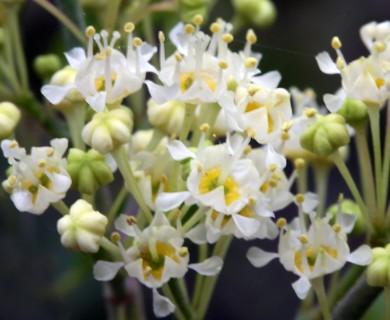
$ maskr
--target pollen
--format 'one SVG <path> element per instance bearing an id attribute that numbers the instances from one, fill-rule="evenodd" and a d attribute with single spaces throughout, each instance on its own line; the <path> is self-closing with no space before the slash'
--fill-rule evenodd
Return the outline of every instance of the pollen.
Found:
<path id="1" fill-rule="evenodd" d="M 131 22 L 127 22 L 124 26 L 124 31 L 127 33 L 133 32 L 135 28 L 134 24 Z"/>
<path id="2" fill-rule="evenodd" d="M 198 14 L 196 15 L 195 15 L 192 21 L 196 26 L 199 26 L 203 23 L 204 19 L 202 15 Z"/>
<path id="3" fill-rule="evenodd" d="M 119 233 L 117 232 L 113 232 L 111 235 L 111 241 L 115 243 L 119 242 L 121 239 L 121 237 Z"/>
<path id="4" fill-rule="evenodd" d="M 210 30 L 212 33 L 216 33 L 220 31 L 221 28 L 219 24 L 215 22 L 210 25 Z"/>
<path id="5" fill-rule="evenodd" d="M 158 36 L 159 40 L 161 43 L 165 42 L 165 36 L 163 32 L 161 31 L 159 31 Z"/>
<path id="6" fill-rule="evenodd" d="M 244 63 L 246 68 L 252 68 L 256 67 L 256 66 L 258 62 L 256 58 L 252 57 L 247 57 L 249 58 L 246 58 Z"/>
<path id="7" fill-rule="evenodd" d="M 225 43 L 231 43 L 234 39 L 233 35 L 229 33 L 227 33 L 223 35 L 222 38 Z"/>
<path id="8" fill-rule="evenodd" d="M 302 158 L 297 158 L 296 160 L 295 158 L 294 165 L 297 170 L 300 170 L 304 168 L 305 166 L 305 160 Z"/>
<path id="9" fill-rule="evenodd" d="M 335 36 L 335 37 L 332 38 L 331 43 L 332 48 L 338 50 L 336 49 L 340 49 L 342 46 L 342 44 L 339 38 Z"/>
<path id="10" fill-rule="evenodd" d="M 136 37 L 135 39 L 134 37 L 133 44 L 135 47 L 141 47 L 142 43 L 142 40 L 138 37 Z"/>
<path id="11" fill-rule="evenodd" d="M 129 225 L 133 225 L 137 223 L 137 218 L 134 216 L 128 216 L 126 220 Z"/>
<path id="12" fill-rule="evenodd" d="M 308 118 L 312 118 L 316 116 L 317 112 L 317 110 L 313 108 L 306 108 L 303 113 L 304 113 L 304 115 Z"/>
<path id="13" fill-rule="evenodd" d="M 195 30 L 194 26 L 191 24 L 186 24 L 184 28 L 185 33 L 188 34 L 193 34 Z"/>
<path id="14" fill-rule="evenodd" d="M 302 204 L 304 201 L 305 200 L 304 195 L 299 193 L 299 195 L 298 193 L 295 197 L 295 201 L 296 200 L 298 204 Z"/>
<path id="15" fill-rule="evenodd" d="M 309 243 L 309 240 L 307 236 L 303 234 L 301 234 L 298 238 L 301 243 L 305 245 L 305 244 Z"/>
<path id="16" fill-rule="evenodd" d="M 257 37 L 253 30 L 251 29 L 250 28 L 247 32 L 246 36 L 246 40 L 251 44 L 255 44 L 257 41 Z"/>
<path id="17" fill-rule="evenodd" d="M 89 38 L 93 37 L 95 35 L 96 31 L 94 27 L 90 26 L 88 26 L 85 31 L 85 35 Z"/>
<path id="18" fill-rule="evenodd" d="M 284 218 L 280 218 L 276 221 L 276 226 L 277 224 L 278 228 L 282 229 L 283 228 L 287 225 L 287 220 Z"/>

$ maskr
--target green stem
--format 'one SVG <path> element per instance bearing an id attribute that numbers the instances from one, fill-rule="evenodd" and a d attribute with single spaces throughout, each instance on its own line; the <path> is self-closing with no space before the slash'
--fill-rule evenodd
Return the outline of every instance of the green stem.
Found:
<path id="1" fill-rule="evenodd" d="M 175 304 L 176 308 L 174 313 L 176 318 L 179 320 L 187 320 L 182 311 L 178 306 L 178 305 L 172 292 L 168 284 L 169 283 L 165 283 L 161 288 L 164 294 L 171 302 Z"/>
<path id="2" fill-rule="evenodd" d="M 9 16 L 11 27 L 11 35 L 14 45 L 15 56 L 17 63 L 17 68 L 19 72 L 22 87 L 25 93 L 28 91 L 29 87 L 26 62 L 20 36 L 20 30 L 18 20 L 18 8 L 12 6 L 9 10 Z"/>
<path id="3" fill-rule="evenodd" d="M 169 282 L 169 286 L 173 295 L 175 298 L 176 302 L 176 306 L 180 308 L 187 320 L 188 319 L 193 319 L 193 310 L 192 310 L 190 301 L 188 295 L 187 287 L 186 286 L 183 278 L 179 279 L 171 279 Z"/>
<path id="4" fill-rule="evenodd" d="M 110 32 L 113 31 L 116 26 L 115 24 L 116 24 L 120 6 L 121 4 L 121 0 L 112 0 L 107 2 L 106 13 L 105 29 Z"/>
<path id="5" fill-rule="evenodd" d="M 323 277 L 319 277 L 314 279 L 313 280 L 312 278 L 311 283 L 316 294 L 324 319 L 325 320 L 331 320 L 331 316 L 329 308 L 325 290 L 323 279 Z"/>
<path id="6" fill-rule="evenodd" d="M 87 40 L 85 36 L 84 35 L 74 23 L 57 8 L 49 2 L 45 0 L 32 0 L 60 21 L 76 38 L 80 40 L 80 42 L 86 45 L 87 44 Z"/>
<path id="7" fill-rule="evenodd" d="M 153 218 L 153 216 L 144 199 L 134 175 L 131 167 L 129 161 L 127 153 L 125 146 L 121 146 L 121 147 L 113 151 L 112 154 L 116 162 L 125 182 L 125 185 L 127 189 L 132 195 L 137 202 L 142 212 L 145 216 L 148 221 L 151 222 Z"/>
<path id="8" fill-rule="evenodd" d="M 128 193 L 126 188 L 124 187 L 123 186 L 115 199 L 113 204 L 107 216 L 108 220 L 107 230 L 108 229 L 109 229 L 113 221 L 116 217 L 118 215 L 119 211 L 123 206 L 123 203 L 126 201 Z"/>
<path id="9" fill-rule="evenodd" d="M 202 289 L 205 278 L 206 277 L 200 274 L 196 275 L 195 287 L 192 300 L 192 305 L 193 309 L 197 308 L 197 307 L 199 303 L 202 292 Z M 208 252 L 208 246 L 207 244 L 203 244 L 198 247 L 198 261 L 203 261 L 207 258 Z"/>
<path id="10" fill-rule="evenodd" d="M 363 189 L 364 193 L 364 197 L 368 205 L 371 216 L 376 216 L 377 212 L 375 194 L 375 187 L 374 178 L 372 170 L 372 164 L 366 136 L 365 124 L 355 127 L 356 137 L 356 144 L 358 152 L 359 165 L 360 169 L 360 176 L 362 180 Z"/>
<path id="11" fill-rule="evenodd" d="M 331 155 L 332 158 L 339 171 L 350 190 L 362 213 L 366 223 L 370 231 L 372 231 L 372 224 L 368 215 L 367 209 L 362 198 L 358 189 L 354 181 L 339 152 L 337 151 Z"/>
<path id="12" fill-rule="evenodd" d="M 185 112 L 183 124 L 182 129 L 180 133 L 180 141 L 185 142 L 191 129 L 192 124 L 194 120 L 194 114 L 196 107 L 196 105 L 190 103 L 186 103 L 185 108 Z"/>
<path id="13" fill-rule="evenodd" d="M 303 194 L 307 192 L 308 188 L 307 186 L 308 184 L 308 166 L 306 163 L 303 168 L 301 168 L 298 172 L 297 184 L 298 192 L 299 193 Z"/>
<path id="14" fill-rule="evenodd" d="M 389 184 L 390 172 L 390 101 L 389 101 L 387 106 L 386 127 L 385 143 L 384 148 L 383 169 L 382 182 L 383 196 L 384 194 L 383 201 L 384 201 L 383 206 L 384 208 L 387 204 L 388 206 L 388 212 L 390 209 L 390 203 L 386 204 L 386 200 L 388 193 Z"/>
<path id="15" fill-rule="evenodd" d="M 9 84 L 13 91 L 17 92 L 21 90 L 21 89 L 20 85 L 16 76 L 16 72 L 10 69 L 13 67 L 12 62 L 12 61 L 8 62 L 10 61 L 5 62 L 0 56 L 0 69 L 5 77 L 7 82 L 8 79 Z M 7 48 L 8 44 L 6 42 L 5 47 L 6 45 L 6 50 L 5 50 L 7 53 Z"/>
<path id="16" fill-rule="evenodd" d="M 72 141 L 74 147 L 84 151 L 85 149 L 85 144 L 81 137 L 81 133 L 84 126 L 85 120 L 86 106 L 82 104 L 76 105 L 63 112 L 64 115 L 69 128 L 70 134 Z"/>
<path id="17" fill-rule="evenodd" d="M 323 217 L 325 212 L 324 213 L 325 209 L 327 198 L 326 200 L 329 174 L 329 167 L 314 164 L 315 181 L 316 189 L 316 194 L 317 192 L 319 198 L 319 202 L 317 210 L 319 217 Z"/>
<path id="18" fill-rule="evenodd" d="M 67 205 L 61 200 L 57 202 L 51 204 L 58 212 L 65 216 L 69 214 L 69 209 Z"/>
<path id="19" fill-rule="evenodd" d="M 384 217 L 384 209 L 383 202 L 384 204 L 383 198 L 382 179 L 381 154 L 380 123 L 380 109 L 377 107 L 368 106 L 368 111 L 370 123 L 374 153 L 375 180 L 376 186 L 378 215 L 381 217 Z"/>
<path id="20" fill-rule="evenodd" d="M 150 152 L 154 151 L 161 141 L 166 135 L 164 132 L 156 128 L 153 130 L 153 134 L 151 139 L 146 147 L 146 151 L 150 151 Z"/>
<path id="21" fill-rule="evenodd" d="M 196 320 L 203 320 L 207 311 L 218 277 L 218 275 L 214 276 L 211 276 L 204 280 L 202 291 L 202 295 L 200 299 L 198 307 L 196 311 Z M 218 256 L 223 259 L 225 257 L 231 242 L 234 236 L 225 236 L 220 238 L 215 246 L 213 251 L 212 256 Z"/>
<path id="22" fill-rule="evenodd" d="M 122 258 L 119 248 L 109 240 L 105 237 L 104 237 L 101 239 L 100 246 L 113 256 L 116 260 L 120 261 Z"/>
<path id="23" fill-rule="evenodd" d="M 387 287 L 384 287 L 385 301 L 385 318 L 388 320 L 390 319 L 390 288 L 389 286 L 385 286 Z"/>
<path id="24" fill-rule="evenodd" d="M 188 231 L 203 218 L 204 218 L 205 214 L 205 213 L 208 209 L 208 207 L 200 207 L 186 222 L 183 226 L 182 231 L 183 229 L 183 233 L 185 233 Z"/>

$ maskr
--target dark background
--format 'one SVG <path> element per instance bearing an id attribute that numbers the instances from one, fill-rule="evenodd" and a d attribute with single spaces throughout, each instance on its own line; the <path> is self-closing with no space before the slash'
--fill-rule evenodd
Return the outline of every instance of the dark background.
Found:
<path id="1" fill-rule="evenodd" d="M 93 279 L 91 273 L 92 263 L 89 259 L 62 249 L 56 229 L 57 213 L 48 212 L 39 217 L 29 214 L 17 212 L 8 198 L 1 189 L 0 199 L 0 319 L 102 319 L 106 317 L 102 296 L 101 284 Z M 301 89 L 312 87 L 319 93 L 319 100 L 322 94 L 335 91 L 340 83 L 338 77 L 325 75 L 320 72 L 315 61 L 315 55 L 324 50 L 331 51 L 330 39 L 337 34 L 343 42 L 343 53 L 348 61 L 367 54 L 359 37 L 359 26 L 374 20 L 379 22 L 390 18 L 390 2 L 386 0 L 275 0 L 279 18 L 268 30 L 257 30 L 258 40 L 255 50 L 263 53 L 263 59 L 260 66 L 263 71 L 278 70 L 282 73 L 282 87 L 296 86 Z M 247 249 L 254 243 L 270 249 L 273 244 L 261 241 L 251 243 L 235 240 L 231 246 L 212 301 L 207 319 L 243 320 L 262 319 L 293 319 L 299 302 L 290 285 L 297 277 L 286 272 L 276 261 L 261 269 L 256 269 L 250 265 L 245 256 Z M 59 35 L 56 21 L 31 2 L 27 2 L 21 18 L 26 53 L 30 63 L 35 56 L 50 51 L 50 43 Z M 72 287 L 71 281 L 64 274 L 74 262 L 86 266 L 79 277 L 86 280 L 75 284 L 75 289 L 66 294 L 66 286 Z M 345 186 L 333 170 L 329 186 L 329 203 L 335 201 L 339 192 L 348 193 Z M 28 126 L 22 127 L 18 137 L 25 146 L 33 143 L 32 134 L 45 137 L 32 121 Z M 220 1 L 211 15 L 220 14 L 225 20 L 230 20 L 232 12 L 230 1 Z M 243 47 L 245 36 L 243 31 L 235 37 L 234 46 Z M 354 149 L 351 151 L 350 166 L 356 174 Z M 32 76 L 35 85 L 38 90 L 41 83 Z M 146 293 L 148 307 L 151 294 L 149 289 Z M 0 159 L 0 165 L 5 168 L 5 159 Z M 59 292 L 59 287 L 65 289 L 64 293 Z"/>

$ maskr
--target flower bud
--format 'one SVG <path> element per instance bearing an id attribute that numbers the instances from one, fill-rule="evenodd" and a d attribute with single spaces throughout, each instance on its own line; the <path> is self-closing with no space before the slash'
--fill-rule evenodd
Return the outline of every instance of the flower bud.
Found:
<path id="1" fill-rule="evenodd" d="M 91 121 L 86 124 L 82 131 L 82 137 L 85 143 L 95 149 L 100 153 L 105 154 L 113 151 L 122 145 L 129 142 L 131 138 L 131 132 L 133 123 L 131 110 L 125 107 L 121 107 L 109 111 L 96 113 L 93 117 Z"/>
<path id="2" fill-rule="evenodd" d="M 371 286 L 384 287 L 390 285 L 390 245 L 388 244 L 385 248 L 377 247 L 372 249 L 373 258 L 371 264 L 367 268 L 366 275 L 367 279 L 367 283 Z"/>
<path id="3" fill-rule="evenodd" d="M 1 103 L 0 104 L 0 140 L 2 140 L 6 138 L 13 133 L 14 130 L 16 126 L 20 119 L 21 114 L 19 110 L 13 103 L 7 102 L 3 102 Z"/>
<path id="4" fill-rule="evenodd" d="M 61 68 L 61 63 L 60 59 L 57 55 L 53 54 L 48 54 L 44 55 L 41 55 L 35 58 L 34 63 L 33 62 L 34 69 L 39 76 L 44 79 L 45 78 L 51 76 L 57 71 Z"/>
<path id="5" fill-rule="evenodd" d="M 147 113 L 149 121 L 152 125 L 169 134 L 179 135 L 181 131 L 184 119 L 185 109 L 185 105 L 183 102 L 175 101 L 169 101 L 165 103 L 161 104 L 157 104 L 153 99 L 149 99 Z"/>
<path id="6" fill-rule="evenodd" d="M 72 180 L 72 188 L 79 190 L 80 193 L 90 194 L 94 194 L 100 186 L 107 184 L 113 180 L 113 174 L 110 168 L 105 161 L 105 157 L 92 148 L 86 152 L 74 148 L 69 150 L 69 154 L 67 160 L 67 170 Z"/>
<path id="7" fill-rule="evenodd" d="M 234 0 L 233 5 L 236 10 L 242 21 L 249 22 L 249 23 L 258 27 L 266 27 L 270 25 L 274 22 L 277 13 L 275 6 L 272 1 L 266 0 Z"/>
<path id="8" fill-rule="evenodd" d="M 84 200 L 80 199 L 71 206 L 69 215 L 67 215 L 58 220 L 57 225 L 57 229 L 61 237 L 61 242 L 64 247 L 71 249 L 75 251 L 80 251 L 88 253 L 96 253 L 99 249 L 101 240 L 104 235 L 105 230 L 108 220 L 104 215 L 97 211 L 94 211 L 91 205 Z"/>
<path id="9" fill-rule="evenodd" d="M 348 98 L 346 98 L 346 99 L 342 106 L 337 112 L 338 114 L 342 115 L 347 123 L 353 126 L 361 122 L 366 120 L 368 117 L 367 107 L 365 103 L 359 100 L 355 100 Z"/>
<path id="10" fill-rule="evenodd" d="M 317 121 L 308 127 L 301 136 L 300 143 L 303 148 L 320 156 L 321 157 L 327 157 L 341 147 L 347 145 L 350 141 L 349 134 L 343 117 L 337 114 L 331 114 L 324 116 L 318 116 Z"/>

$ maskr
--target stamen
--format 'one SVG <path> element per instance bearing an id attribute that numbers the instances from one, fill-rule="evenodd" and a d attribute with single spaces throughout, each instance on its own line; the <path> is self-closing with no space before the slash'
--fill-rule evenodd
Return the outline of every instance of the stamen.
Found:
<path id="1" fill-rule="evenodd" d="M 142 40 L 138 37 L 136 37 L 135 39 L 134 37 L 133 44 L 134 46 L 139 48 L 139 46 L 140 48 L 142 44 Z"/>
<path id="2" fill-rule="evenodd" d="M 220 25 L 217 23 L 215 22 L 211 24 L 210 27 L 210 31 L 213 33 L 218 33 L 221 29 Z"/>
<path id="3" fill-rule="evenodd" d="M 248 204 L 250 207 L 254 207 L 256 205 L 256 201 L 255 197 L 251 196 L 249 196 L 248 203 Z"/>
<path id="4" fill-rule="evenodd" d="M 308 118 L 312 118 L 316 116 L 317 112 L 317 110 L 313 108 L 306 108 L 303 112 L 306 117 Z"/>
<path id="5" fill-rule="evenodd" d="M 176 61 L 180 63 L 182 60 L 183 59 L 180 53 L 176 52 L 175 55 L 175 57 Z"/>
<path id="6" fill-rule="evenodd" d="M 283 133 L 282 131 L 281 138 L 281 139 L 285 141 L 290 139 L 290 134 L 288 132 L 284 131 Z"/>
<path id="7" fill-rule="evenodd" d="M 277 168 L 277 164 L 273 163 L 272 162 L 269 166 L 269 170 L 272 172 L 274 172 Z"/>
<path id="8" fill-rule="evenodd" d="M 116 42 L 120 37 L 120 33 L 118 31 L 114 31 L 112 37 L 111 41 L 109 45 L 109 47 L 113 48 L 114 47 Z"/>
<path id="9" fill-rule="evenodd" d="M 158 36 L 160 43 L 166 42 L 165 41 L 165 36 L 163 32 L 161 31 L 159 31 Z"/>
<path id="10" fill-rule="evenodd" d="M 375 41 L 374 47 L 376 52 L 379 53 L 384 52 L 386 50 L 386 46 L 383 42 L 379 41 L 377 41 L 376 43 Z"/>
<path id="11" fill-rule="evenodd" d="M 301 243 L 305 245 L 305 244 L 309 243 L 309 239 L 305 234 L 301 234 L 298 238 Z"/>
<path id="12" fill-rule="evenodd" d="M 258 63 L 256 58 L 252 57 L 248 57 L 250 58 L 246 58 L 244 63 L 246 68 L 252 68 L 256 67 L 257 63 Z"/>
<path id="13" fill-rule="evenodd" d="M 298 204 L 302 204 L 304 201 L 304 195 L 299 193 L 299 195 L 298 193 L 295 197 L 296 201 Z"/>
<path id="14" fill-rule="evenodd" d="M 39 167 L 41 168 L 45 167 L 47 163 L 45 159 L 39 159 L 38 162 L 37 161 Z"/>
<path id="15" fill-rule="evenodd" d="M 244 154 L 247 155 L 250 153 L 252 149 L 251 146 L 247 145 L 244 150 Z"/>
<path id="16" fill-rule="evenodd" d="M 222 38 L 224 42 L 228 44 L 232 42 L 234 39 L 233 35 L 229 33 L 227 33 L 223 35 Z"/>
<path id="17" fill-rule="evenodd" d="M 103 40 L 104 47 L 107 47 L 108 45 L 108 31 L 103 29 L 100 33 Z"/>
<path id="18" fill-rule="evenodd" d="M 131 22 L 127 22 L 124 26 L 124 30 L 126 33 L 130 33 L 134 31 L 135 27 L 133 23 Z"/>
<path id="19" fill-rule="evenodd" d="M 49 157 L 53 156 L 54 152 L 54 148 L 50 147 L 49 146 L 46 150 L 46 155 Z"/>
<path id="20" fill-rule="evenodd" d="M 184 28 L 185 33 L 189 35 L 193 34 L 195 30 L 194 26 L 190 24 L 186 24 Z"/>
<path id="21" fill-rule="evenodd" d="M 104 51 L 104 47 L 102 45 L 100 39 L 101 41 L 101 36 L 99 34 L 95 34 L 93 37 L 94 40 L 98 46 L 99 50 L 102 52 Z"/>
<path id="22" fill-rule="evenodd" d="M 219 61 L 219 67 L 224 70 L 228 68 L 228 64 L 227 61 L 223 60 Z"/>
<path id="23" fill-rule="evenodd" d="M 281 229 L 283 229 L 287 224 L 287 220 L 284 218 L 280 218 L 276 221 L 276 225 Z"/>
<path id="24" fill-rule="evenodd" d="M 203 23 L 204 19 L 202 15 L 199 14 L 195 15 L 195 16 L 192 21 L 194 25 L 199 26 Z"/>
<path id="25" fill-rule="evenodd" d="M 333 49 L 337 50 L 341 48 L 342 46 L 342 44 L 339 38 L 337 37 L 333 37 L 331 41 L 331 45 Z"/>
<path id="26" fill-rule="evenodd" d="M 203 165 L 200 163 L 198 163 L 197 166 L 197 170 L 199 173 L 203 172 Z"/>
<path id="27" fill-rule="evenodd" d="M 339 233 L 341 231 L 341 227 L 339 223 L 338 225 L 337 223 L 333 225 L 332 228 L 336 233 Z"/>
<path id="28" fill-rule="evenodd" d="M 198 128 L 201 130 L 201 131 L 205 133 L 209 131 L 210 127 L 210 125 L 206 123 L 205 123 L 203 124 Z"/>
<path id="29" fill-rule="evenodd" d="M 121 241 L 121 237 L 119 233 L 117 232 L 113 232 L 111 235 L 111 241 L 115 243 L 117 243 Z"/>
<path id="30" fill-rule="evenodd" d="M 188 248 L 186 247 L 181 247 L 179 251 L 179 256 L 183 258 L 187 256 L 189 253 Z"/>
<path id="31" fill-rule="evenodd" d="M 13 175 L 12 175 L 8 177 L 8 182 L 12 187 L 16 185 L 17 181 L 17 177 Z"/>
<path id="32" fill-rule="evenodd" d="M 94 27 L 92 26 L 88 26 L 85 31 L 85 35 L 89 38 L 93 37 L 95 35 L 96 31 Z"/>
<path id="33" fill-rule="evenodd" d="M 137 224 L 137 218 L 134 216 L 128 216 L 126 220 L 129 225 L 132 225 Z"/>
<path id="34" fill-rule="evenodd" d="M 303 169 L 305 166 L 305 160 L 301 158 L 297 158 L 296 160 L 295 158 L 294 165 L 297 170 Z"/>
<path id="35" fill-rule="evenodd" d="M 247 32 L 246 38 L 247 42 L 251 44 L 255 44 L 257 41 L 257 37 L 253 30 L 254 29 L 249 29 Z"/>
<path id="36" fill-rule="evenodd" d="M 9 147 L 9 148 L 13 148 L 18 147 L 18 142 L 15 140 L 14 140 L 10 142 Z"/>
<path id="37" fill-rule="evenodd" d="M 341 203 L 344 201 L 344 197 L 343 193 L 340 193 L 338 197 L 338 202 Z"/>

